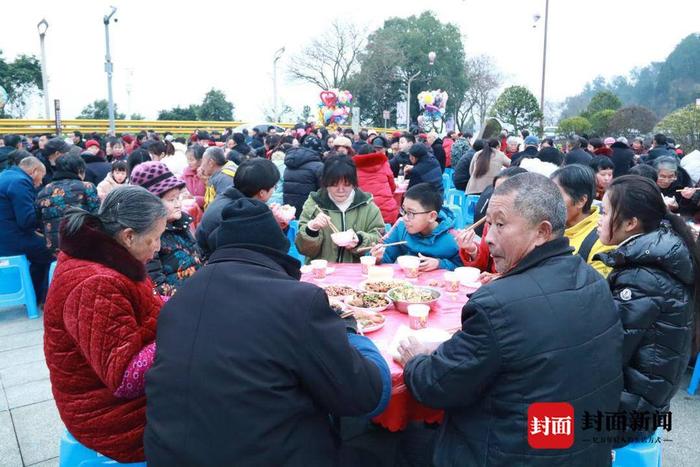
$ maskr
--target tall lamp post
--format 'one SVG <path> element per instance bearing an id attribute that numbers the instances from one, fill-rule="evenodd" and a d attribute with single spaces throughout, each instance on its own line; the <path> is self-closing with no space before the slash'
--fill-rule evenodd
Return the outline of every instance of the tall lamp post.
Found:
<path id="1" fill-rule="evenodd" d="M 406 117 L 407 121 L 406 126 L 407 131 L 410 131 L 410 123 L 411 117 L 410 119 L 411 99 L 411 87 L 413 80 L 421 74 L 421 69 L 419 71 L 410 77 L 408 81 L 407 90 Z M 436 58 L 436 52 L 432 51 L 428 55 L 429 63 L 432 67 Z"/>
<path id="2" fill-rule="evenodd" d="M 543 53 L 541 88 L 540 108 L 541 114 L 541 120 L 540 125 L 543 132 L 544 130 L 544 105 L 545 87 L 546 65 L 547 40 L 548 30 L 548 12 L 549 0 L 545 0 L 544 30 Z M 535 23 L 540 19 L 540 15 L 534 15 Z"/>
<path id="3" fill-rule="evenodd" d="M 112 87 L 112 81 L 113 65 L 111 61 L 109 38 L 109 26 L 111 19 L 118 9 L 111 5 L 111 12 L 103 17 L 103 21 L 105 28 L 106 54 L 105 59 L 105 70 L 107 74 L 108 92 L 108 104 L 109 126 L 109 130 L 113 135 L 115 132 L 115 117 L 113 96 Z"/>
<path id="4" fill-rule="evenodd" d="M 277 63 L 281 58 L 285 51 L 285 47 L 282 47 L 275 52 L 273 59 L 273 110 L 275 117 L 277 117 L 278 107 L 277 79 Z"/>
<path id="5" fill-rule="evenodd" d="M 40 39 L 41 57 L 41 64 L 42 82 L 45 113 L 45 119 L 51 119 L 50 111 L 48 87 L 48 80 L 46 66 L 45 41 L 45 35 L 49 25 L 44 17 L 37 25 Z"/>

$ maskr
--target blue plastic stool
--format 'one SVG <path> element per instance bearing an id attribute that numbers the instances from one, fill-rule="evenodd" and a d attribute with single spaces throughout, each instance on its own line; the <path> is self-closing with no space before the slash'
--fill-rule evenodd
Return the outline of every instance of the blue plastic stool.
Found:
<path id="1" fill-rule="evenodd" d="M 446 168 L 444 173 L 450 177 L 451 180 L 453 178 L 454 170 L 452 167 L 447 167 L 449 168 Z"/>
<path id="2" fill-rule="evenodd" d="M 287 233 L 287 237 L 290 242 L 290 249 L 289 247 L 288 255 L 300 261 L 303 266 L 305 261 L 305 257 L 299 253 L 296 247 L 295 242 L 295 238 L 298 231 L 299 225 L 299 220 L 293 220 L 289 223 L 289 227 Z"/>
<path id="3" fill-rule="evenodd" d="M 57 265 L 57 261 L 53 261 L 50 266 L 48 278 L 49 285 L 51 284 L 55 270 Z"/>
<path id="4" fill-rule="evenodd" d="M 442 180 L 444 192 L 447 193 L 450 189 L 454 188 L 453 182 L 451 177 L 447 174 L 445 172 L 442 176 Z"/>
<path id="5" fill-rule="evenodd" d="M 66 430 L 63 435 L 60 442 L 60 454 L 59 467 L 96 467 L 107 466 L 116 467 L 120 466 L 137 467 L 146 467 L 146 462 L 128 463 L 120 463 L 105 456 L 83 445 L 79 442 Z"/>
<path id="6" fill-rule="evenodd" d="M 471 225 L 474 221 L 475 215 L 475 209 L 477 204 L 480 197 L 479 195 L 468 195 L 465 197 L 465 201 L 462 206 L 465 220 L 465 224 Z"/>
<path id="7" fill-rule="evenodd" d="M 696 360 L 694 369 L 693 373 L 691 377 L 690 383 L 687 391 L 690 395 L 694 395 L 696 393 L 698 386 L 700 382 L 700 355 L 699 353 Z"/>
<path id="8" fill-rule="evenodd" d="M 612 465 L 614 467 L 660 467 L 662 464 L 662 443 L 655 442 L 656 438 L 661 438 L 663 433 L 662 429 L 658 428 L 655 432 L 649 439 L 655 441 L 636 443 L 631 443 L 621 448 L 615 449 L 615 459 Z"/>
<path id="9" fill-rule="evenodd" d="M 0 308 L 6 307 L 23 305 L 26 306 L 28 318 L 35 319 L 39 317 L 39 314 L 36 302 L 36 297 L 31 278 L 28 260 L 24 254 L 17 256 L 0 257 Z"/>
<path id="10" fill-rule="evenodd" d="M 446 190 L 446 194 L 445 199 L 446 203 L 459 206 L 459 207 L 463 208 L 466 200 L 466 196 L 464 191 L 459 190 L 455 188 L 451 188 L 453 189 Z"/>
<path id="11" fill-rule="evenodd" d="M 451 204 L 444 205 L 453 212 L 455 216 L 455 220 L 454 229 L 461 229 L 465 227 L 464 221 L 462 213 L 462 208 L 459 206 Z"/>

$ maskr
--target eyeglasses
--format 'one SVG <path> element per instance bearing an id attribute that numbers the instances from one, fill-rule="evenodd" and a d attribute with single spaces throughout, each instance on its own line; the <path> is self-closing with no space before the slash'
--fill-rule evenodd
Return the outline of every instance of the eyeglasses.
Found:
<path id="1" fill-rule="evenodd" d="M 399 210 L 400 215 L 405 218 L 409 220 L 413 220 L 414 219 L 416 215 L 425 214 L 432 212 L 432 211 L 415 212 L 407 211 L 401 206 Z"/>

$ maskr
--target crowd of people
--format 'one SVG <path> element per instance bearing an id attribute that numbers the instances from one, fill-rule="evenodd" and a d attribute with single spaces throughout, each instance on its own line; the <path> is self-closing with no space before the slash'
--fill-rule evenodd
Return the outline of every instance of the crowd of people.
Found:
<path id="1" fill-rule="evenodd" d="M 579 135 L 559 142 L 528 133 L 476 140 L 471 133 L 401 132 L 318 128 L 308 123 L 284 131 L 200 132 L 184 136 L 143 131 L 135 135 L 3 136 L 0 151 L 0 256 L 25 255 L 44 318 L 46 359 L 58 410 L 68 431 L 84 446 L 121 463 L 147 460 L 149 465 L 375 465 L 373 453 L 344 442 L 341 419 L 369 420 L 386 409 L 393 388 L 388 364 L 371 339 L 357 333 L 355 318 L 334 313 L 322 288 L 300 280 L 300 262 L 287 253 L 294 247 L 306 262 L 357 263 L 367 254 L 388 265 L 404 254 L 420 257 L 420 272 L 469 266 L 479 268 L 482 287 L 466 298 L 459 330 L 437 348 L 409 339 L 398 347 L 405 386 L 419 403 L 446 411 L 444 422 L 399 435 L 398 465 L 610 465 L 610 449 L 624 446 L 637 433 L 621 430 L 614 441 L 595 443 L 578 433 L 569 450 L 543 451 L 527 446 L 527 406 L 534 402 L 571 402 L 576 412 L 666 412 L 698 343 L 694 319 L 698 311 L 700 254 L 696 225 L 700 220 L 700 150 L 686 154 L 662 133 L 647 140 Z M 478 196 L 473 221 L 486 220 L 478 229 L 459 229 L 453 207 L 446 203 L 445 176 L 465 195 Z M 334 228 L 349 234 L 346 243 L 334 238 Z M 288 235 L 292 219 L 298 221 L 292 243 Z M 56 260 L 56 269 L 49 288 L 48 268 Z M 648 427 L 641 434 L 648 437 L 656 427 Z"/>

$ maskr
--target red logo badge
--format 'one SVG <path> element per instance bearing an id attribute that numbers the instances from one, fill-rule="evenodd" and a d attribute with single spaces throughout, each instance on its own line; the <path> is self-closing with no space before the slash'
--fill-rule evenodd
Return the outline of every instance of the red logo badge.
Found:
<path id="1" fill-rule="evenodd" d="M 529 446 L 534 449 L 565 449 L 569 448 L 573 445 L 575 432 L 574 421 L 574 410 L 572 405 L 568 403 L 533 403 L 528 408 L 528 425 L 527 429 L 528 441 Z"/>

